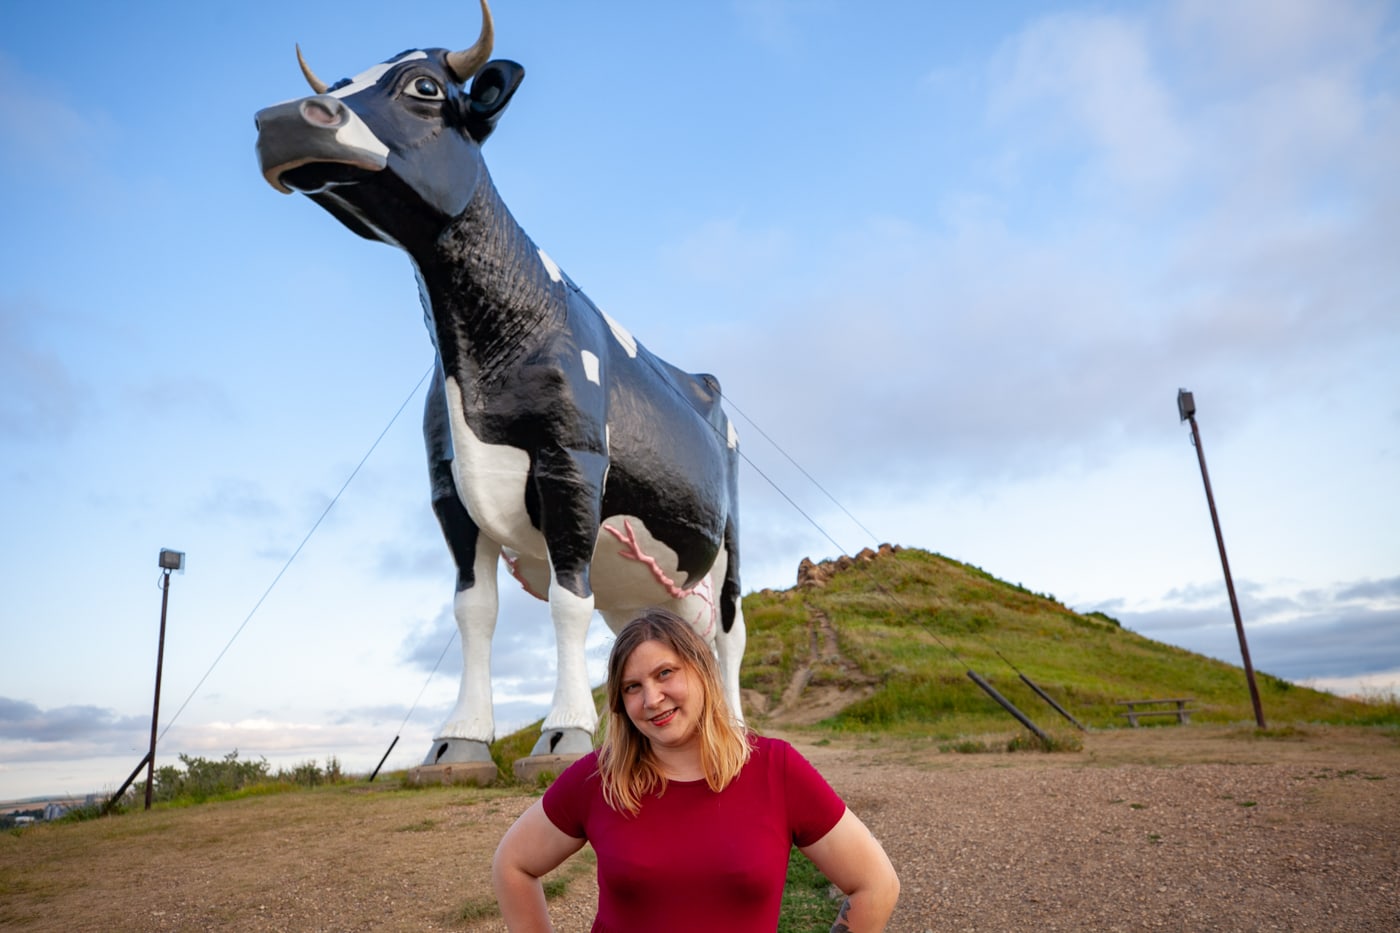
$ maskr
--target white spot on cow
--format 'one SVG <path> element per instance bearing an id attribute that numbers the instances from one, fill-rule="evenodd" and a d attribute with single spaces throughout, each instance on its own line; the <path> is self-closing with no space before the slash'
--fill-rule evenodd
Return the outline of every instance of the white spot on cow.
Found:
<path id="1" fill-rule="evenodd" d="M 637 343 L 634 337 L 621 325 L 604 312 L 598 311 L 607 323 L 614 337 L 627 353 L 629 357 L 635 358 L 637 354 Z"/>
<path id="2" fill-rule="evenodd" d="M 543 249 L 538 249 L 537 252 L 544 266 L 552 281 L 557 282 L 562 282 L 563 278 L 562 273 L 559 267 Z"/>
<path id="3" fill-rule="evenodd" d="M 379 64 L 352 78 L 349 84 L 330 92 L 331 96 L 343 99 L 373 86 L 393 67 L 403 62 L 428 58 L 426 52 L 419 50 L 415 50 L 391 61 Z"/>
<path id="4" fill-rule="evenodd" d="M 348 148 L 371 155 L 382 167 L 390 150 L 354 112 L 347 109 L 348 115 L 346 122 L 336 130 L 335 137 L 337 141 Z"/>
<path id="5" fill-rule="evenodd" d="M 600 378 L 599 363 L 599 359 L 597 355 L 587 350 L 581 351 L 581 359 L 585 372 L 586 378 L 596 385 L 601 385 Z"/>
<path id="6" fill-rule="evenodd" d="M 528 480 L 530 459 L 527 451 L 509 445 L 486 443 L 474 433 L 466 420 L 461 401 L 462 396 L 455 377 L 447 377 L 445 388 L 454 453 L 452 471 L 458 494 L 472 519 L 490 539 L 517 552 L 523 557 L 545 558 L 547 551 L 543 535 L 532 526 L 525 505 L 525 491 Z"/>

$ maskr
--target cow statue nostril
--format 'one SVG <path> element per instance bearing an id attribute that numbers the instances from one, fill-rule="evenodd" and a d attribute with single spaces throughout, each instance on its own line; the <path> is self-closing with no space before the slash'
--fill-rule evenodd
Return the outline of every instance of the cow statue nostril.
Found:
<path id="1" fill-rule="evenodd" d="M 331 97 L 318 96 L 301 101 L 300 110 L 303 117 L 308 123 L 329 127 L 336 127 L 344 124 L 346 108 L 338 99 Z"/>

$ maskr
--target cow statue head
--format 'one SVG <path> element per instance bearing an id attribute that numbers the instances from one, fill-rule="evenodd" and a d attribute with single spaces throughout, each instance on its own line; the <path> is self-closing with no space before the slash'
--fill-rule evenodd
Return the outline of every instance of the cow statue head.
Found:
<path id="1" fill-rule="evenodd" d="M 305 193 L 359 235 L 409 249 L 433 241 L 448 221 L 464 211 L 485 174 L 479 150 L 525 75 L 523 66 L 508 60 L 489 61 L 494 39 L 493 23 L 487 0 L 481 0 L 483 23 L 477 43 L 465 50 L 428 49 L 407 51 L 356 76 L 328 85 L 316 76 L 297 48 L 298 62 L 315 95 L 266 108 L 254 117 L 259 131 L 257 150 L 264 177 L 278 191 Z"/>

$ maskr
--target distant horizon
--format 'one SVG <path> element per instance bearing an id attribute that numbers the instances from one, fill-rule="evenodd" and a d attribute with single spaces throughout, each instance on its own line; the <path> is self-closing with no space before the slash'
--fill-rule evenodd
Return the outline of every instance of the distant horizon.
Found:
<path id="1" fill-rule="evenodd" d="M 1387 697 L 1400 700 L 1400 669 L 1376 675 L 1361 675 L 1349 678 L 1330 678 L 1326 684 L 1316 684 L 1282 678 L 1297 687 L 1312 689 L 1363 702 L 1383 702 Z M 70 794 L 56 793 L 13 799 L 0 799 L 0 810 L 21 809 L 17 804 L 75 801 L 94 796 L 105 802 L 146 753 L 143 748 L 123 774 L 95 790 Z M 361 757 L 355 758 L 353 753 L 346 755 L 328 752 L 339 761 L 345 774 L 356 777 L 367 777 L 379 762 L 379 756 L 389 749 L 390 736 L 377 756 L 361 749 Z M 272 770 L 289 769 L 309 761 L 324 765 L 326 756 L 289 754 L 275 758 L 258 754 L 254 760 L 266 757 Z M 503 738 L 525 728 L 542 717 L 548 705 L 541 702 L 538 714 L 500 729 L 497 738 Z M 167 763 L 178 762 L 181 751 L 173 751 L 166 757 L 157 746 L 157 768 L 165 758 Z M 209 759 L 221 759 L 236 748 L 223 751 L 191 756 Z M 412 768 L 412 763 L 381 770 L 381 774 Z M 349 760 L 369 761 L 362 767 L 346 766 Z M 1243 669 L 1238 663 L 1225 660 L 1239 671 L 1240 677 L 1244 677 Z M 600 679 L 592 686 L 601 687 L 604 681 Z M 144 770 L 135 783 L 144 781 Z M 1271 672 L 1259 671 L 1274 676 Z"/>

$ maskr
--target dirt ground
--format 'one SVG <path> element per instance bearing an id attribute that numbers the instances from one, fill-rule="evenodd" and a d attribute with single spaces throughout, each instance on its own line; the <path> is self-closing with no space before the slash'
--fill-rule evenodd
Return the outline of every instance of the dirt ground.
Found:
<path id="1" fill-rule="evenodd" d="M 1260 739 L 1251 728 L 1190 725 L 1089 733 L 1080 752 L 952 754 L 923 743 L 888 739 L 821 745 L 790 735 L 883 841 L 900 874 L 903 888 L 892 933 L 935 931 L 1394 931 L 1400 928 L 1400 736 L 1392 732 L 1307 726 Z M 381 784 L 275 796 L 36 828 L 0 836 L 0 929 L 85 931 L 499 931 L 487 871 L 496 840 L 534 795 L 517 789 L 439 788 L 402 791 Z M 588 930 L 595 891 L 587 849 L 558 872 L 567 889 L 550 903 L 560 933 Z"/>

